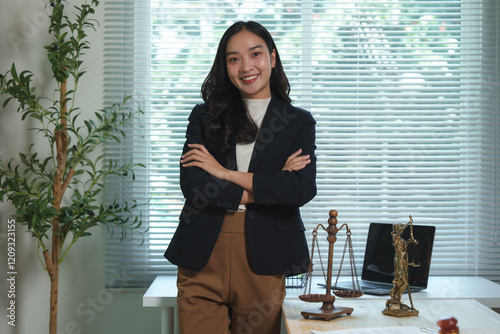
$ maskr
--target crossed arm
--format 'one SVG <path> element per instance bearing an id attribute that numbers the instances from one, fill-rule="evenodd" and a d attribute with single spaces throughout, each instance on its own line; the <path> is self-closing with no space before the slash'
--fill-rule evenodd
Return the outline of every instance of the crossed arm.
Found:
<path id="1" fill-rule="evenodd" d="M 210 154 L 206 147 L 200 144 L 188 144 L 190 150 L 185 153 L 181 158 L 181 163 L 184 168 L 193 167 L 198 167 L 202 169 L 213 176 L 223 180 L 231 182 L 239 186 L 244 189 L 240 204 L 254 203 L 253 188 L 253 173 L 236 171 L 225 168 Z M 288 157 L 281 171 L 297 171 L 306 167 L 311 161 L 309 155 L 301 155 L 302 150 L 300 149 Z"/>

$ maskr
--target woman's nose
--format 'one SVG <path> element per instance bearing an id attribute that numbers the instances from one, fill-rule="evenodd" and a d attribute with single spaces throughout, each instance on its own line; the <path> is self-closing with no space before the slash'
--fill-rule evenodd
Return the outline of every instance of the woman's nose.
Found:
<path id="1" fill-rule="evenodd" d="M 251 70 L 253 66 L 253 62 L 249 59 L 244 58 L 243 60 L 242 58 L 242 64 L 241 69 L 243 72 L 247 72 Z"/>

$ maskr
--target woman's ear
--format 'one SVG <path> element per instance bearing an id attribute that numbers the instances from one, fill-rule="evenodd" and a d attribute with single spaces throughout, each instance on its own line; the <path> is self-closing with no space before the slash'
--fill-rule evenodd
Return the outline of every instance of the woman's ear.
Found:
<path id="1" fill-rule="evenodd" d="M 273 50 L 270 56 L 271 56 L 271 67 L 274 68 L 276 64 L 276 49 L 273 49 Z"/>

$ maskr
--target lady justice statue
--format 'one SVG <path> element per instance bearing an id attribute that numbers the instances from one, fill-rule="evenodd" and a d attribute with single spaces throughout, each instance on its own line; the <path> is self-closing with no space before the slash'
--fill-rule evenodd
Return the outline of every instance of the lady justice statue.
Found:
<path id="1" fill-rule="evenodd" d="M 393 316 L 400 317 L 417 316 L 419 312 L 414 308 L 409 287 L 408 274 L 408 266 L 418 267 L 420 264 L 413 260 L 410 263 L 408 253 L 408 245 L 414 246 L 418 245 L 418 241 L 414 239 L 413 232 L 412 217 L 409 215 L 410 221 L 406 224 L 393 224 L 393 230 L 391 233 L 395 250 L 394 267 L 395 276 L 393 282 L 393 287 L 390 292 L 390 299 L 387 300 L 386 307 L 382 312 L 383 314 Z M 401 302 L 401 297 L 407 288 L 411 307 Z M 410 225 L 410 239 L 406 242 L 402 237 L 402 232 Z"/>

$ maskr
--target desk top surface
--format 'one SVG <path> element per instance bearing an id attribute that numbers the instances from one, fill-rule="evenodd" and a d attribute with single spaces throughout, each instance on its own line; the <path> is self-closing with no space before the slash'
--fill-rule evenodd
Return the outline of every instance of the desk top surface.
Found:
<path id="1" fill-rule="evenodd" d="M 475 300 L 469 299 L 438 299 L 414 300 L 414 306 L 419 312 L 419 316 L 413 317 L 401 318 L 386 316 L 381 313 L 385 306 L 385 301 L 377 299 L 344 299 L 338 298 L 335 302 L 335 307 L 350 307 L 354 309 L 351 315 L 344 315 L 329 321 L 314 318 L 304 319 L 300 311 L 322 307 L 320 303 L 307 303 L 294 299 L 285 300 L 283 307 L 286 327 L 289 334 L 296 334 L 311 333 L 311 330 L 326 331 L 354 328 L 390 327 L 401 326 L 415 326 L 419 328 L 423 327 L 438 329 L 437 321 L 444 316 L 454 316 L 458 321 L 460 334 L 486 334 L 497 333 L 500 326 L 500 315 Z"/>
<path id="2" fill-rule="evenodd" d="M 426 290 L 412 294 L 413 300 L 426 299 L 474 299 L 489 307 L 500 308 L 500 285 L 481 277 L 465 276 L 431 276 Z M 176 276 L 172 275 L 158 276 L 143 296 L 143 306 L 150 307 L 175 306 L 177 293 L 176 280 Z M 312 285 L 311 293 L 326 293 L 317 283 L 325 280 L 319 276 L 315 276 Z M 294 299 L 298 299 L 298 296 L 303 293 L 303 289 L 287 289 L 287 300 Z M 365 295 L 360 299 L 381 299 L 386 300 L 389 296 L 381 296 Z"/>
<path id="3" fill-rule="evenodd" d="M 474 299 L 487 306 L 493 308 L 500 308 L 500 285 L 482 277 L 464 276 L 430 276 L 427 289 L 416 293 L 412 293 L 413 300 L 426 299 Z M 316 293 L 325 294 L 325 289 L 320 287 L 317 283 L 324 282 L 324 278 L 319 276 L 315 276 L 311 286 L 311 293 Z M 287 289 L 287 299 L 295 299 L 304 292 L 303 289 Z M 366 294 L 360 299 L 380 299 L 387 300 L 389 296 L 370 295 Z"/>

